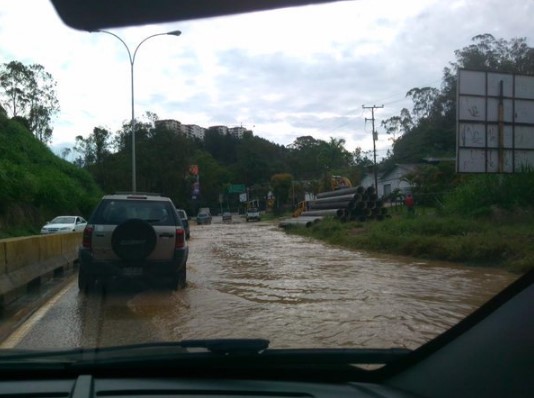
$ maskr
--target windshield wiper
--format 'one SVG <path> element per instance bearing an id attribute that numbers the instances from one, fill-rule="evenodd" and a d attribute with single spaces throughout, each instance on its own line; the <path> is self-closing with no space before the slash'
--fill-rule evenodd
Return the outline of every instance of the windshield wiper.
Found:
<path id="1" fill-rule="evenodd" d="M 120 358 L 134 355 L 138 356 L 144 354 L 149 357 L 152 355 L 165 355 L 174 356 L 180 354 L 185 354 L 203 352 L 226 355 L 235 354 L 256 354 L 268 348 L 269 340 L 263 339 L 208 339 L 202 340 L 198 340 L 184 340 L 176 342 L 157 342 L 108 347 L 80 348 L 69 350 L 50 351 L 44 350 L 4 350 L 0 351 L 0 362 L 15 360 L 49 360 L 56 358 L 60 361 L 71 361 L 91 359 L 95 359 Z"/>
<path id="2" fill-rule="evenodd" d="M 265 339 L 204 339 L 206 340 L 199 339 L 197 340 L 183 340 L 178 343 L 181 347 L 188 348 L 205 348 L 210 352 L 216 354 L 249 354 L 260 353 L 268 348 L 270 341 Z"/>
<path id="3" fill-rule="evenodd" d="M 199 339 L 197 340 L 184 340 L 176 342 L 159 342 L 120 346 L 93 348 L 80 348 L 72 350 L 58 351 L 17 351 L 13 352 L 5 351 L 0 356 L 0 364 L 5 364 L 12 361 L 22 363 L 59 363 L 82 364 L 133 363 L 140 361 L 165 361 L 196 360 L 201 361 L 219 359 L 223 361 L 235 359 L 251 358 L 274 365 L 278 363 L 287 365 L 307 363 L 336 364 L 385 364 L 403 357 L 412 351 L 401 348 L 375 349 L 364 348 L 320 349 L 268 349 L 269 340 L 263 339 Z"/>

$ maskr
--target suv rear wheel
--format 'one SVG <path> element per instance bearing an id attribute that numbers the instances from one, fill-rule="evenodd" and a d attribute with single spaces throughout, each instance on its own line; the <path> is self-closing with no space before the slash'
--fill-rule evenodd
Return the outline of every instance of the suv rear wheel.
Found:
<path id="1" fill-rule="evenodd" d="M 187 272 L 185 264 L 171 279 L 168 286 L 172 290 L 184 289 L 186 286 Z"/>
<path id="2" fill-rule="evenodd" d="M 178 274 L 178 288 L 182 288 L 182 289 L 186 287 L 187 271 L 186 266 L 184 265 Z"/>

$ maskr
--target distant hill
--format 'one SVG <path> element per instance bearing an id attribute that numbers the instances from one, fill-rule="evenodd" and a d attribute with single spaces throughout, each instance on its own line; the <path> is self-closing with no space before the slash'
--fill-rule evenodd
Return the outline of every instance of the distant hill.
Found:
<path id="1" fill-rule="evenodd" d="M 70 214 L 88 216 L 101 195 L 101 191 L 89 173 L 62 159 L 55 155 L 47 146 L 36 139 L 21 122 L 8 118 L 0 112 L 0 237 L 36 232 L 45 221 L 57 215 Z"/>

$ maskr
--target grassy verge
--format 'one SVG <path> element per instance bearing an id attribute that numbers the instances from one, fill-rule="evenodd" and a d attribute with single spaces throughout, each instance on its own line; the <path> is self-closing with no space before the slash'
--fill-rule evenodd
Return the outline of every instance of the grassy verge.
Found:
<path id="1" fill-rule="evenodd" d="M 28 227 L 19 227 L 9 228 L 5 230 L 1 230 L 0 233 L 0 239 L 6 239 L 10 238 L 30 236 L 35 235 L 39 235 L 40 231 L 36 228 L 30 226 Z"/>
<path id="2" fill-rule="evenodd" d="M 310 228 L 296 227 L 290 228 L 287 232 L 315 238 L 351 249 L 361 249 L 379 252 L 404 255 L 421 258 L 456 262 L 471 265 L 497 266 L 504 267 L 514 272 L 523 272 L 534 267 L 534 212 L 510 213 L 499 213 L 483 219 L 470 219 L 457 216 L 445 216 L 430 211 L 419 213 L 411 218 L 404 214 L 394 214 L 392 218 L 381 222 L 376 221 L 361 223 L 352 222 L 342 223 L 333 219 L 326 219 Z"/>

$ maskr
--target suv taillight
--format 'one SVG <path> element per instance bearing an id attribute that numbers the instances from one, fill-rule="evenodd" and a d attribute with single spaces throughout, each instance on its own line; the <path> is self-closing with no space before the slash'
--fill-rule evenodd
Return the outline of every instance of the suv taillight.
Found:
<path id="1" fill-rule="evenodd" d="M 92 240 L 93 230 L 94 230 L 93 226 L 86 226 L 83 232 L 83 236 L 82 245 L 83 247 L 88 249 L 92 249 Z"/>
<path id="2" fill-rule="evenodd" d="M 178 248 L 183 248 L 185 245 L 185 230 L 182 228 L 177 228 L 176 231 L 176 236 L 175 247 Z"/>

